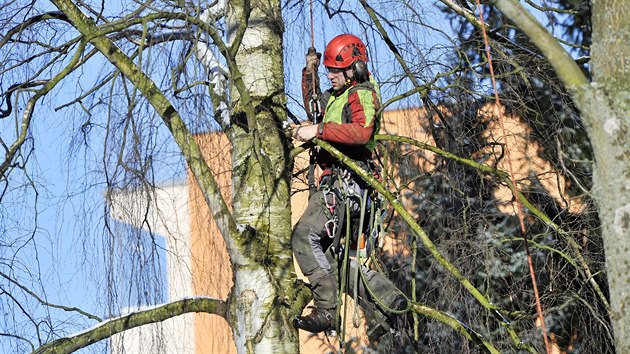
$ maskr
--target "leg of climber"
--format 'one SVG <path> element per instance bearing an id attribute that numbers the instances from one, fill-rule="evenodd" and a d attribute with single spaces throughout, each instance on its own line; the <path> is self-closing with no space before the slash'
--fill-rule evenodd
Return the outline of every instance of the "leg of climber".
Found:
<path id="1" fill-rule="evenodd" d="M 336 276 L 332 274 L 327 274 L 312 281 L 311 286 L 314 299 L 314 304 L 309 314 L 302 316 L 296 316 L 293 321 L 294 327 L 308 331 L 308 332 L 317 333 L 334 329 L 336 325 L 336 299 L 335 304 L 327 300 L 330 296 L 336 298 L 337 288 L 337 283 Z M 312 275 L 309 279 L 316 277 L 316 275 Z"/>
<path id="2" fill-rule="evenodd" d="M 383 274 L 371 269 L 362 266 L 361 270 L 363 274 L 359 281 L 359 291 L 358 291 L 360 303 L 365 312 L 367 325 L 367 333 L 370 340 L 374 341 L 390 331 L 398 329 L 398 319 L 402 311 L 408 308 L 408 303 L 406 298 L 402 292 Z M 355 274 L 357 263 L 351 262 L 351 274 Z M 350 282 L 352 292 L 354 285 L 354 280 Z"/>
<path id="3" fill-rule="evenodd" d="M 329 236 L 325 226 L 331 216 L 326 203 L 327 195 L 320 190 L 313 194 L 303 215 L 296 225 L 292 235 L 292 245 L 293 251 L 300 268 L 309 281 L 314 300 L 314 307 L 309 315 L 295 317 L 293 323 L 296 328 L 316 333 L 332 329 L 336 326 L 336 315 L 338 287 L 337 267 L 333 257 L 326 254 L 332 240 Z M 329 206 L 332 201 L 328 201 Z"/>

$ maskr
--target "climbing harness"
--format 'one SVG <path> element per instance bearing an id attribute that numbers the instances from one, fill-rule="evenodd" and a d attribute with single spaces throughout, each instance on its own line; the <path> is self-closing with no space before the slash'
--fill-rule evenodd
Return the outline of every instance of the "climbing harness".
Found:
<path id="1" fill-rule="evenodd" d="M 320 188 L 329 220 L 325 223 L 327 234 L 333 241 L 333 251 L 337 253 L 342 251 L 341 238 L 341 232 L 346 229 L 351 232 L 349 236 L 353 245 L 359 246 L 359 252 L 364 260 L 378 242 L 382 233 L 382 200 L 376 191 L 363 182 L 353 171 L 339 167 L 333 167 L 330 173 L 324 175 L 320 182 Z M 342 211 L 345 206 L 352 207 L 349 217 Z M 349 222 L 352 220 L 360 220 L 359 224 Z M 365 219 L 367 222 L 360 221 Z M 347 219 L 348 223 L 344 224 Z"/>

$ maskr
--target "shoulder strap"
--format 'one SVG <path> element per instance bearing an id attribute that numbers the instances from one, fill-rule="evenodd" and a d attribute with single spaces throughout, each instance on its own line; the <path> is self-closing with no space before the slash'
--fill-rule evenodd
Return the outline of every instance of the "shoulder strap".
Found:
<path id="1" fill-rule="evenodd" d="M 374 86 L 370 81 L 355 85 L 349 88 L 349 93 L 352 93 L 363 89 L 366 90 L 373 91 L 371 92 L 377 93 L 377 92 Z"/>

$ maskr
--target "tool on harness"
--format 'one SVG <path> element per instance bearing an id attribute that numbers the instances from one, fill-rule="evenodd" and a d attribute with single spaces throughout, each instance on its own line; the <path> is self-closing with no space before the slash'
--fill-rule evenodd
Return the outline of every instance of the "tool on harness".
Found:
<path id="1" fill-rule="evenodd" d="M 383 218 L 382 200 L 377 192 L 350 170 L 338 167 L 334 167 L 329 174 L 324 175 L 320 182 L 320 187 L 329 219 L 325 224 L 327 235 L 334 240 L 331 246 L 334 253 L 339 255 L 342 249 L 341 240 L 343 231 L 347 229 L 353 249 L 359 246 L 359 258 L 366 260 L 379 243 L 383 231 Z M 355 210 L 348 216 L 351 220 L 360 222 L 348 222 L 345 210 L 348 205 L 353 205 Z M 377 168 L 373 164 L 365 166 L 370 172 Z"/>

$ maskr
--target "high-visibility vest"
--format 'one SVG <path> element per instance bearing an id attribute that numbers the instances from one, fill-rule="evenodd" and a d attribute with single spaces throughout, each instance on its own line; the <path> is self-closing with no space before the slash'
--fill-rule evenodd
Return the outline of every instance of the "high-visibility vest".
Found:
<path id="1" fill-rule="evenodd" d="M 326 105 L 325 113 L 323 119 L 323 123 L 333 122 L 339 124 L 350 122 L 351 117 L 344 117 L 344 109 L 348 101 L 350 94 L 355 93 L 359 96 L 359 101 L 363 108 L 366 120 L 364 126 L 367 127 L 375 120 L 375 125 L 371 140 L 365 145 L 371 152 L 377 144 L 372 137 L 377 134 L 380 127 L 380 117 L 375 116 L 380 108 L 380 91 L 374 79 L 370 76 L 371 81 L 355 85 L 346 90 L 338 96 L 331 95 Z M 376 93 L 377 98 L 376 103 L 372 94 Z"/>

